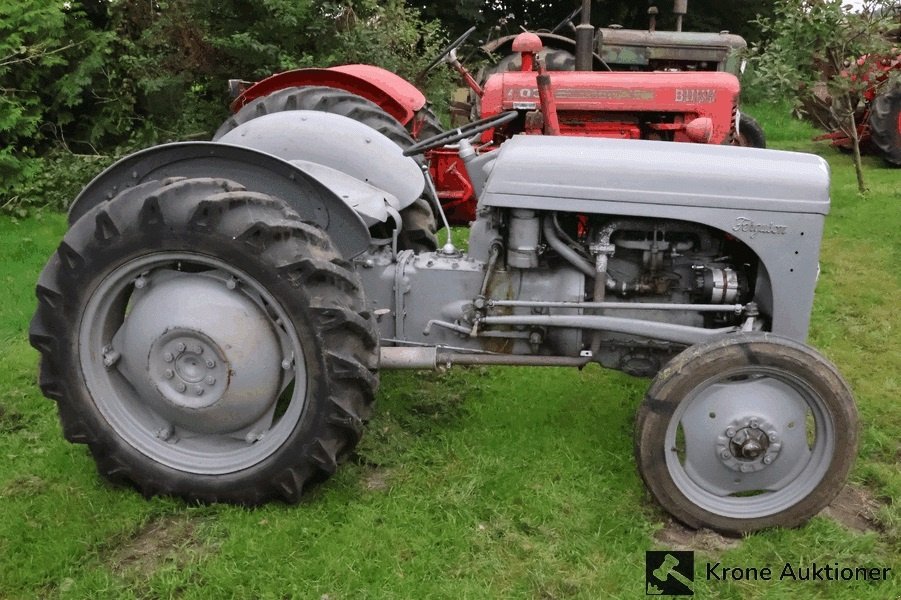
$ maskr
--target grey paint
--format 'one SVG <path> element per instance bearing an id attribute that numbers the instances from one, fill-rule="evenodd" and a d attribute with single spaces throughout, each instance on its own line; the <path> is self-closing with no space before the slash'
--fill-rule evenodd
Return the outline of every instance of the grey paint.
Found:
<path id="1" fill-rule="evenodd" d="M 386 191 L 398 199 L 402 210 L 421 197 L 424 187 L 424 178 L 414 158 L 403 156 L 401 148 L 388 138 L 370 127 L 347 117 L 319 111 L 285 111 L 259 117 L 242 124 L 220 138 L 219 142 L 257 149 L 287 160 L 304 160 L 337 169 L 353 177 Z"/>
<path id="2" fill-rule="evenodd" d="M 371 227 L 376 224 L 386 222 L 390 217 L 388 208 L 392 208 L 396 211 L 400 210 L 399 201 L 391 194 L 357 179 L 341 171 L 316 163 L 300 160 L 291 160 L 290 162 L 321 183 L 338 196 L 362 217 L 367 226 Z"/>
<path id="3" fill-rule="evenodd" d="M 367 226 L 358 214 L 328 188 L 299 168 L 277 157 L 255 150 L 213 142 L 185 142 L 158 146 L 138 152 L 122 159 L 101 173 L 78 195 L 69 209 L 68 220 L 72 224 L 96 205 L 112 198 L 121 191 L 147 182 L 174 177 L 200 178 L 205 177 L 225 178 L 241 184 L 252 191 L 268 194 L 282 199 L 303 218 L 326 230 L 342 254 L 349 259 L 367 250 L 371 240 Z"/>
<path id="4" fill-rule="evenodd" d="M 396 339 L 421 344 L 458 347 L 508 353 L 531 353 L 527 340 L 483 339 L 470 337 L 441 326 L 430 327 L 429 334 L 423 333 L 430 321 L 437 320 L 452 323 L 461 320 L 465 313 L 471 311 L 471 301 L 480 294 L 486 264 L 467 256 L 447 257 L 437 253 L 410 254 L 403 252 L 395 263 L 385 254 L 367 254 L 357 259 L 357 269 L 366 290 L 367 307 L 371 312 L 382 315 L 378 322 L 382 339 Z M 500 270 L 495 274 L 487 295 L 494 298 L 518 298 L 532 300 L 552 299 L 571 302 L 581 301 L 584 296 L 584 276 L 573 268 L 550 268 Z M 543 353 L 551 352 L 561 355 L 578 355 L 581 345 L 581 333 L 578 329 L 552 328 L 547 332 Z M 565 307 L 550 309 L 550 315 L 579 315 L 582 310 Z M 531 308 L 503 309 L 503 313 L 531 314 Z"/>
<path id="5" fill-rule="evenodd" d="M 487 316 L 482 322 L 486 325 L 523 325 L 557 327 L 587 330 L 596 330 L 634 335 L 660 340 L 689 345 L 700 343 L 724 334 L 737 332 L 737 328 L 709 329 L 649 320 L 606 316 L 574 315 L 518 315 L 516 316 Z"/>
<path id="6" fill-rule="evenodd" d="M 480 202 L 487 206 L 513 206 L 508 202 L 500 201 L 498 196 L 512 196 L 554 198 L 554 203 L 544 203 L 541 208 L 565 211 L 572 210 L 569 199 L 646 203 L 687 207 L 732 208 L 782 212 L 827 214 L 829 206 L 829 170 L 826 161 L 813 155 L 752 148 L 695 144 L 674 144 L 667 142 L 595 138 L 537 136 L 516 136 L 502 145 Z"/>
<path id="7" fill-rule="evenodd" d="M 503 144 L 481 201 L 483 206 L 553 210 L 586 213 L 682 220 L 707 225 L 735 236 L 757 254 L 763 267 L 757 285 L 758 302 L 773 318 L 772 331 L 802 341 L 806 339 L 815 288 L 824 217 L 828 210 L 828 166 L 817 156 L 747 148 L 691 145 L 660 142 L 519 136 Z"/>

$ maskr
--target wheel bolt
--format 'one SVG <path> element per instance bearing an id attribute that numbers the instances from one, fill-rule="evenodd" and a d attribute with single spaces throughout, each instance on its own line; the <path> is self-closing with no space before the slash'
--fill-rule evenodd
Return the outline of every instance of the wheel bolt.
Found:
<path id="1" fill-rule="evenodd" d="M 173 434 L 173 430 L 171 426 L 166 426 L 156 431 L 156 437 L 164 441 L 168 440 Z"/>
<path id="2" fill-rule="evenodd" d="M 751 419 L 749 422 L 749 427 L 753 429 L 757 429 L 759 427 L 759 423 L 757 419 Z"/>
<path id="3" fill-rule="evenodd" d="M 194 393 L 198 396 L 199 396 L 203 395 L 204 391 L 204 389 L 200 386 L 195 386 L 194 389 Z"/>
<path id="4" fill-rule="evenodd" d="M 147 282 L 145 278 L 142 276 L 137 278 L 134 282 L 134 286 L 138 289 L 142 289 L 146 286 Z"/>
<path id="5" fill-rule="evenodd" d="M 172 379 L 174 376 L 174 371 L 170 369 L 166 369 L 164 372 L 164 377 L 167 379 Z"/>
<path id="6" fill-rule="evenodd" d="M 226 285 L 227 289 L 231 290 L 235 289 L 237 284 L 237 280 L 233 277 L 226 281 Z"/>
<path id="7" fill-rule="evenodd" d="M 778 437 L 775 431 L 772 431 L 768 433 L 768 438 L 770 442 L 776 442 L 778 438 Z"/>
<path id="8" fill-rule="evenodd" d="M 768 465 L 772 463 L 773 461 L 773 457 L 768 455 L 763 458 L 763 462 Z"/>
<path id="9" fill-rule="evenodd" d="M 103 364 L 108 368 L 114 366 L 118 362 L 121 357 L 121 353 L 111 349 L 103 354 Z"/>
<path id="10" fill-rule="evenodd" d="M 216 379 L 212 376 L 208 376 L 205 380 L 206 384 L 211 386 L 215 384 L 216 383 Z"/>
<path id="11" fill-rule="evenodd" d="M 293 359 L 285 359 L 281 362 L 281 366 L 283 370 L 289 370 L 293 367 L 293 363 L 294 363 Z"/>
<path id="12" fill-rule="evenodd" d="M 175 387 L 176 387 L 177 391 L 182 393 L 186 391 L 186 386 L 184 383 L 180 382 L 178 383 L 177 383 Z"/>
<path id="13" fill-rule="evenodd" d="M 203 353 L 203 349 L 201 345 L 196 345 L 192 347 L 192 352 L 199 355 Z"/>
<path id="14" fill-rule="evenodd" d="M 164 353 L 163 358 L 165 362 L 172 362 L 174 359 L 173 353 L 168 352 Z"/>
<path id="15" fill-rule="evenodd" d="M 211 359 L 207 359 L 205 365 L 206 363 L 207 368 L 211 369 L 215 367 L 216 365 L 215 361 Z"/>
<path id="16" fill-rule="evenodd" d="M 179 352 L 183 352 L 186 350 L 186 346 L 184 343 L 180 342 L 176 344 L 176 350 Z"/>
<path id="17" fill-rule="evenodd" d="M 730 427 L 726 429 L 725 433 L 727 437 L 732 438 L 735 434 L 736 432 L 734 428 Z"/>
<path id="18" fill-rule="evenodd" d="M 720 456 L 724 459 L 728 459 L 731 457 L 731 453 L 728 451 L 723 451 Z"/>

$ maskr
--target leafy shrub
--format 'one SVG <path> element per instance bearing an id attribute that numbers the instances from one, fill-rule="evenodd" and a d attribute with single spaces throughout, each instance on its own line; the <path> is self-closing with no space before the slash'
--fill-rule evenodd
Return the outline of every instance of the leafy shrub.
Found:
<path id="1" fill-rule="evenodd" d="M 401 1 L 251 0 L 0 0 L 0 153 L 0 204 L 5 212 L 21 212 L 37 206 L 63 208 L 73 196 L 68 183 L 85 181 L 84 173 L 128 151 L 159 142 L 182 139 L 206 139 L 227 116 L 227 79 L 236 78 L 254 80 L 292 68 L 359 62 L 381 65 L 411 79 L 447 41 L 437 22 L 425 22 Z M 448 95 L 450 76 L 447 69 L 437 69 L 426 83 L 429 96 L 443 101 Z"/>

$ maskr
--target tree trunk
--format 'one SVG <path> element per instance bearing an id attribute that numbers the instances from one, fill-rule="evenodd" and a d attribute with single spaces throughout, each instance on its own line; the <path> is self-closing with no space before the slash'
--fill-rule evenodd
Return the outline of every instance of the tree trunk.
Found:
<path id="1" fill-rule="evenodd" d="M 857 120 L 854 113 L 850 98 L 846 98 L 849 109 L 849 116 L 848 121 L 850 126 L 848 132 L 852 140 L 853 154 L 853 158 L 859 193 L 864 195 L 868 190 L 864 178 L 860 148 L 860 141 L 858 133 L 858 127 Z"/>

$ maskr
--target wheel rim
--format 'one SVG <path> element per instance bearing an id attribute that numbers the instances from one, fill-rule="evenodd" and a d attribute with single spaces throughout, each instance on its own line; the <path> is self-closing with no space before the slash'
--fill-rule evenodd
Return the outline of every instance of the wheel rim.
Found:
<path id="1" fill-rule="evenodd" d="M 308 392 L 306 365 L 298 333 L 287 313 L 264 286 L 244 272 L 216 258 L 192 253 L 167 252 L 148 255 L 127 262 L 111 272 L 90 296 L 79 327 L 79 356 L 85 384 L 98 410 L 122 439 L 152 460 L 178 470 L 200 474 L 224 474 L 249 468 L 273 454 L 292 434 L 305 409 Z"/>
<path id="2" fill-rule="evenodd" d="M 826 475 L 835 449 L 834 424 L 822 398 L 801 378 L 778 369 L 759 367 L 746 367 L 729 370 L 705 381 L 680 403 L 669 423 L 664 442 L 667 469 L 678 489 L 693 503 L 703 509 L 723 517 L 747 519 L 764 517 L 787 510 L 808 496 Z"/>

